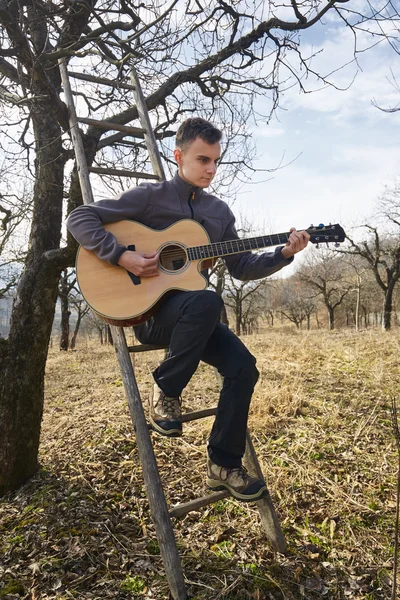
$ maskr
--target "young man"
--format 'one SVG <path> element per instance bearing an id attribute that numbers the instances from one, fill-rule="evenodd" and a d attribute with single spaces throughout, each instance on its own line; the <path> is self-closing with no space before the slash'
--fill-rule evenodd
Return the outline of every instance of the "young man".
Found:
<path id="1" fill-rule="evenodd" d="M 168 356 L 153 373 L 155 382 L 150 397 L 150 421 L 157 432 L 169 436 L 182 435 L 181 410 L 181 395 L 201 360 L 217 368 L 224 379 L 216 416 L 208 443 L 208 464 L 207 485 L 214 489 L 228 489 L 233 496 L 244 501 L 259 500 L 266 488 L 265 482 L 248 474 L 242 465 L 250 400 L 258 377 L 255 359 L 236 335 L 219 321 L 223 300 L 212 291 L 204 290 L 192 292 L 176 292 L 164 300 L 154 317 L 135 328 L 139 342 L 168 346 Z M 236 239 L 235 219 L 227 204 L 205 191 L 215 176 L 221 152 L 220 141 L 223 134 L 210 123 L 200 118 L 189 118 L 181 125 L 177 133 L 174 155 L 179 170 L 173 179 L 157 183 L 144 183 L 123 193 L 118 199 L 101 201 L 79 207 L 72 212 L 68 220 L 68 228 L 82 246 L 95 252 L 99 258 L 121 266 L 140 277 L 158 277 L 158 255 L 134 252 L 119 244 L 113 235 L 104 229 L 104 224 L 127 219 L 135 220 L 154 229 L 161 230 L 182 219 L 195 219 L 207 230 L 212 243 Z M 259 279 L 273 274 L 292 261 L 294 255 L 306 247 L 310 236 L 305 232 L 297 232 L 293 227 L 288 243 L 274 251 L 256 255 L 249 252 L 224 257 L 228 270 L 235 278 L 244 280 Z"/>

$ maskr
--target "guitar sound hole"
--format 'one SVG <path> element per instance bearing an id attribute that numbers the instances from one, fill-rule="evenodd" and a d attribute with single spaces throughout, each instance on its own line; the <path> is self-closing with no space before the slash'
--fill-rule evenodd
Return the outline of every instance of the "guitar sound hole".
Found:
<path id="1" fill-rule="evenodd" d="M 187 256 L 185 250 L 181 247 L 177 245 L 172 244 L 167 246 L 166 246 L 161 250 L 159 259 L 160 265 L 164 270 L 169 271 L 177 271 L 181 269 L 185 266 L 187 260 Z"/>

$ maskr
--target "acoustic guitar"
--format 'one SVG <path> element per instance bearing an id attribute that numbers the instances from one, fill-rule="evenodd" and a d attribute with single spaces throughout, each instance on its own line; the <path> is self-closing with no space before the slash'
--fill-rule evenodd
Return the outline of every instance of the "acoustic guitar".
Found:
<path id="1" fill-rule="evenodd" d="M 149 319 L 156 311 L 159 303 L 166 294 L 174 290 L 192 291 L 205 289 L 209 285 L 201 270 L 208 268 L 220 257 L 285 244 L 288 240 L 290 232 L 221 242 L 211 243 L 207 232 L 197 221 L 184 219 L 161 231 L 154 230 L 137 222 L 126 220 L 111 224 L 105 225 L 105 229 L 113 234 L 121 245 L 125 245 L 127 249 L 143 253 L 152 253 L 157 251 L 159 255 L 159 277 L 139 277 L 117 265 L 113 265 L 101 260 L 93 252 L 80 247 L 76 260 L 77 279 L 82 295 L 95 313 L 106 322 L 118 326 L 128 326 L 137 325 Z M 312 243 L 334 242 L 336 245 L 345 240 L 345 232 L 339 224 L 325 226 L 321 224 L 307 229 Z"/>

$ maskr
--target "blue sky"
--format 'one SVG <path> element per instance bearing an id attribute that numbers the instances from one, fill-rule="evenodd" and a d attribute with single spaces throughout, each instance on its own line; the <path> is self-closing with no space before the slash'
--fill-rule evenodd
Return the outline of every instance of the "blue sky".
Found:
<path id="1" fill-rule="evenodd" d="M 340 222 L 347 227 L 364 223 L 374 210 L 374 203 L 386 185 L 400 172 L 400 112 L 389 114 L 380 111 L 371 103 L 375 99 L 379 105 L 386 107 L 400 103 L 400 95 L 390 82 L 391 70 L 400 82 L 400 57 L 384 42 L 358 56 L 358 65 L 354 62 L 336 73 L 330 78 L 337 87 L 346 88 L 355 76 L 353 84 L 345 91 L 338 91 L 330 86 L 310 94 L 303 94 L 295 87 L 282 94 L 280 107 L 269 125 L 254 131 L 254 139 L 258 154 L 257 167 L 269 169 L 278 165 L 283 160 L 288 166 L 270 175 L 263 173 L 255 174 L 252 184 L 243 188 L 233 208 L 236 214 L 245 216 L 248 220 L 269 230 L 282 231 L 293 225 L 299 228 L 321 222 Z M 352 60 L 354 39 L 351 31 L 332 17 L 325 25 L 312 28 L 302 34 L 301 47 L 304 54 L 323 48 L 313 62 L 313 69 L 325 74 Z M 362 33 L 359 38 L 360 48 L 365 48 L 372 40 Z M 321 84 L 311 79 L 304 83 L 309 90 L 319 88 Z M 256 185 L 256 181 L 265 181 L 270 176 L 272 180 Z"/>

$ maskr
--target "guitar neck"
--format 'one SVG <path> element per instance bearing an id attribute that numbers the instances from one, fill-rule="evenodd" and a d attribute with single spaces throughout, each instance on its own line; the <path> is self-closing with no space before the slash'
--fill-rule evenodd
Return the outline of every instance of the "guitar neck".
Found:
<path id="1" fill-rule="evenodd" d="M 224 256 L 229 255 L 275 246 L 282 244 L 286 244 L 290 236 L 290 232 L 276 234 L 242 239 L 232 240 L 187 248 L 188 256 L 190 261 L 208 258 L 218 258 Z"/>

